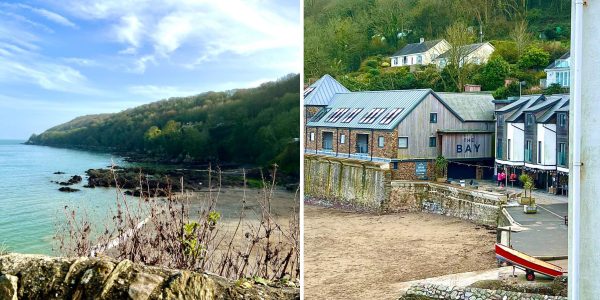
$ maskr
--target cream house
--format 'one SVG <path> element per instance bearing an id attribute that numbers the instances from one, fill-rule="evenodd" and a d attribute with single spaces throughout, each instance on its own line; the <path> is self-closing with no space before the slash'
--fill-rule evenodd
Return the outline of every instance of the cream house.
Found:
<path id="1" fill-rule="evenodd" d="M 422 37 L 419 43 L 408 44 L 391 56 L 391 66 L 394 67 L 418 65 L 427 65 L 433 63 L 437 57 L 448 50 L 451 46 L 446 40 L 442 39 L 438 40 L 426 41 Z"/>
<path id="2" fill-rule="evenodd" d="M 488 42 L 483 43 L 479 43 L 466 45 L 460 48 L 460 55 L 465 57 L 461 58 L 460 67 L 464 64 L 474 64 L 478 65 L 487 63 L 491 55 L 496 49 Z M 451 55 L 451 51 L 447 51 L 437 57 L 434 62 L 438 67 L 443 68 L 449 63 L 449 56 Z"/>

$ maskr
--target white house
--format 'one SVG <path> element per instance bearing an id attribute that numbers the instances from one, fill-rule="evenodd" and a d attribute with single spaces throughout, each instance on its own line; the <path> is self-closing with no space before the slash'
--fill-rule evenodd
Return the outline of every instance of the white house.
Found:
<path id="1" fill-rule="evenodd" d="M 547 73 L 546 81 L 544 87 L 547 87 L 553 84 L 559 84 L 563 87 L 570 87 L 570 64 L 571 60 L 569 51 L 562 56 L 547 67 L 543 70 Z"/>
<path id="2" fill-rule="evenodd" d="M 437 57 L 448 50 L 451 46 L 446 40 L 442 39 L 440 40 L 426 41 L 422 37 L 419 43 L 408 44 L 391 56 L 391 66 L 394 67 L 418 65 L 427 65 L 433 63 Z"/>
<path id="3" fill-rule="evenodd" d="M 484 43 L 480 43 L 465 45 L 460 48 L 461 55 L 465 55 L 464 56 L 460 63 L 460 67 L 464 64 L 474 64 L 478 65 L 487 63 L 491 55 L 496 49 L 488 42 Z M 451 51 L 447 51 L 439 56 L 434 61 L 437 66 L 441 68 L 445 67 L 448 63 L 449 57 Z"/>

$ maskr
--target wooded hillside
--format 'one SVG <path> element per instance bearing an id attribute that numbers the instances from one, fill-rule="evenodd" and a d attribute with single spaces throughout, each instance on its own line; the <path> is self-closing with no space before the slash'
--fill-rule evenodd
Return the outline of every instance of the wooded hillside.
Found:
<path id="1" fill-rule="evenodd" d="M 43 145 L 66 147 L 97 148 L 140 153 L 153 157 L 178 161 L 229 163 L 244 163 L 265 166 L 276 162 L 284 172 L 293 175 L 299 174 L 299 123 L 299 74 L 290 74 L 275 82 L 264 83 L 260 87 L 226 92 L 210 92 L 190 97 L 172 98 L 144 105 L 117 113 L 79 117 L 69 122 L 52 128 L 39 135 L 32 135 L 28 143 Z"/>
<path id="2" fill-rule="evenodd" d="M 432 88 L 437 91 L 456 91 L 459 85 L 453 77 L 463 76 L 467 83 L 482 84 L 484 89 L 492 91 L 500 88 L 504 78 L 513 78 L 528 82 L 526 88 L 534 88 L 545 75 L 542 70 L 547 64 L 568 51 L 570 30 L 570 0 L 470 0 L 305 0 L 305 83 L 309 84 L 324 74 L 330 74 L 352 90 L 369 90 L 423 88 Z M 491 43 L 496 49 L 492 66 L 467 66 L 463 74 L 449 68 L 444 71 L 425 67 L 417 72 L 410 72 L 405 68 L 387 68 L 390 56 L 407 44 L 419 42 L 420 37 L 430 40 L 443 38 L 449 41 L 462 29 L 466 41 L 473 43 L 482 41 Z M 514 91 L 514 87 L 503 92 L 501 96 Z M 490 78 L 485 77 L 499 72 L 500 76 Z"/>

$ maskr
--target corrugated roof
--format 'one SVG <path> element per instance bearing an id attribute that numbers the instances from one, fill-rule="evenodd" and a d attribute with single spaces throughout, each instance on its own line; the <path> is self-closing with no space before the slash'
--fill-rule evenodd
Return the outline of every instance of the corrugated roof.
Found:
<path id="1" fill-rule="evenodd" d="M 426 52 L 426 51 L 430 49 L 442 41 L 443 41 L 443 39 L 440 39 L 436 40 L 426 41 L 422 43 L 414 43 L 405 45 L 404 47 L 392 55 L 393 56 L 400 56 L 413 54 Z"/>
<path id="2" fill-rule="evenodd" d="M 493 102 L 494 98 L 491 94 L 477 93 L 452 93 L 438 92 L 437 95 L 441 97 L 447 105 L 451 107 L 464 121 L 494 121 L 494 106 Z"/>
<path id="3" fill-rule="evenodd" d="M 390 130 L 394 128 L 424 99 L 431 93 L 444 105 L 462 121 L 484 121 L 493 122 L 494 116 L 494 109 L 493 98 L 490 94 L 462 93 L 436 93 L 429 89 L 411 90 L 373 91 L 336 94 L 330 104 L 321 112 L 317 114 L 318 118 L 309 121 L 307 125 L 318 127 L 329 127 Z M 371 124 L 360 123 L 361 119 L 377 108 L 385 109 Z M 388 124 L 379 123 L 396 108 L 404 109 Z M 351 113 L 353 108 L 363 108 L 350 122 L 342 122 Z M 347 109 L 343 116 L 333 117 L 340 109 Z"/>
<path id="4" fill-rule="evenodd" d="M 463 55 L 467 55 L 484 45 L 488 44 L 490 43 L 487 42 L 483 43 L 478 43 L 461 46 L 461 53 L 463 53 Z M 450 51 L 446 51 L 437 57 L 438 58 L 446 58 L 450 53 Z M 463 51 L 464 48 L 464 53 Z"/>
<path id="5" fill-rule="evenodd" d="M 336 93 L 346 93 L 350 91 L 331 76 L 328 74 L 326 74 L 307 88 L 306 91 L 312 89 L 304 99 L 304 106 L 325 106 L 329 104 Z"/>
<path id="6" fill-rule="evenodd" d="M 428 95 L 433 92 L 429 89 L 419 89 L 417 90 L 374 91 L 336 94 L 331 102 L 327 107 L 329 111 L 316 122 L 312 121 L 307 122 L 309 126 L 322 127 L 357 128 L 358 129 L 377 129 L 390 130 L 396 127 L 401 120 L 405 117 Z M 331 115 L 341 108 L 362 108 L 363 110 L 350 121 L 346 123 L 342 122 L 347 113 L 341 119 L 336 122 L 326 122 Z M 387 109 L 370 124 L 360 124 L 360 120 L 375 108 L 384 108 Z M 395 108 L 403 108 L 402 112 L 389 124 L 381 124 L 380 121 Z"/>

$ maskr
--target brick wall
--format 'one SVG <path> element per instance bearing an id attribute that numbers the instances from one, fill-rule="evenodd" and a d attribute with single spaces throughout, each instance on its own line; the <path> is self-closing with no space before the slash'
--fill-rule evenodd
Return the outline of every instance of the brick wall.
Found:
<path id="1" fill-rule="evenodd" d="M 412 161 L 401 161 L 397 163 L 398 165 L 398 169 L 394 169 L 394 163 L 390 163 L 390 167 L 392 180 L 419 180 L 417 177 L 415 172 L 416 168 L 416 162 Z M 433 180 L 435 177 L 435 171 L 434 169 L 435 165 L 433 161 L 427 161 L 427 176 L 429 180 Z"/>
<path id="2" fill-rule="evenodd" d="M 369 154 L 373 153 L 373 157 L 388 158 L 396 158 L 397 154 L 397 130 L 388 131 L 384 130 L 363 130 L 322 127 L 307 127 L 306 132 L 306 149 L 311 150 L 322 150 L 322 142 L 323 132 L 331 132 L 333 135 L 333 152 L 348 154 L 350 149 L 351 154 L 356 153 L 357 135 L 360 134 L 365 134 L 369 136 Z M 384 146 L 379 148 L 378 140 L 380 136 L 384 138 Z M 311 132 L 315 134 L 315 140 L 310 142 L 310 134 Z M 343 134 L 345 136 L 345 140 L 342 144 L 340 139 Z"/>

